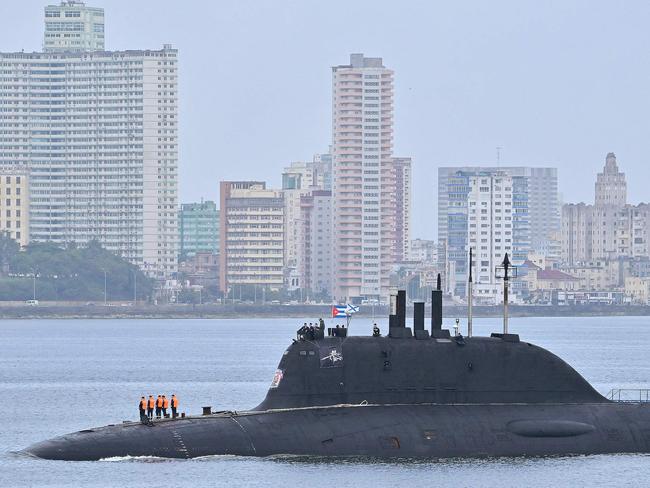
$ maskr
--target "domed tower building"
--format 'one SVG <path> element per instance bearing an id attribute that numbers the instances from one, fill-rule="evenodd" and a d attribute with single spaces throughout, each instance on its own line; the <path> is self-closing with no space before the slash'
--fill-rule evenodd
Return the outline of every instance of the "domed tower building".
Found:
<path id="1" fill-rule="evenodd" d="M 603 171 L 597 175 L 595 186 L 595 200 L 592 236 L 592 254 L 594 259 L 613 258 L 619 254 L 624 253 L 629 244 L 627 241 L 628 237 L 622 227 L 623 222 L 619 222 L 623 216 L 623 212 L 627 202 L 627 186 L 624 173 L 620 172 L 616 160 L 615 153 L 608 153 Z"/>

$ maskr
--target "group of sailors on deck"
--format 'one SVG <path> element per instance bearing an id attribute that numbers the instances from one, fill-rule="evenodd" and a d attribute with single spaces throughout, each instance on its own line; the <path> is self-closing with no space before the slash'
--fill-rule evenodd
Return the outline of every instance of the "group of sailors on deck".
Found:
<path id="1" fill-rule="evenodd" d="M 299 328 L 297 332 L 298 340 L 313 340 L 320 339 L 324 338 L 325 330 L 325 322 L 321 317 L 316 324 L 312 323 L 309 323 L 309 326 L 306 321 L 303 326 Z"/>

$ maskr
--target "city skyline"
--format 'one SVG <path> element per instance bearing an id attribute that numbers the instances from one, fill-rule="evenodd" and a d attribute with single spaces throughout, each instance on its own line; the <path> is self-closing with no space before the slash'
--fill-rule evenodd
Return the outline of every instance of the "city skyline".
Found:
<path id="1" fill-rule="evenodd" d="M 380 57 L 395 71 L 395 153 L 413 156 L 413 235 L 432 239 L 436 234 L 435 223 L 426 218 L 437 206 L 429 195 L 436 186 L 436 169 L 443 165 L 495 165 L 497 146 L 502 146 L 501 165 L 558 166 L 561 193 L 566 201 L 590 201 L 591 186 L 580 177 L 583 171 L 597 172 L 604 152 L 615 151 L 628 172 L 641 176 L 629 182 L 630 200 L 645 201 L 643 190 L 644 163 L 650 151 L 643 134 L 645 115 L 650 109 L 650 92 L 644 81 L 644 47 L 649 43 L 644 27 L 650 17 L 649 7 L 640 3 L 625 10 L 601 4 L 577 2 L 552 7 L 510 7 L 506 4 L 434 7 L 415 3 L 397 12 L 385 5 L 360 3 L 351 10 L 352 19 L 368 14 L 381 27 L 410 28 L 401 36 L 387 38 L 364 24 L 351 33 L 331 21 L 338 10 L 336 3 L 310 9 L 299 4 L 259 5 L 250 3 L 203 5 L 200 17 L 172 2 L 130 4 L 99 0 L 91 4 L 106 9 L 106 49 L 116 50 L 137 47 L 154 49 L 171 42 L 180 52 L 181 154 L 179 160 L 181 201 L 217 198 L 218 181 L 230 179 L 262 179 L 279 188 L 279 170 L 291 160 L 309 160 L 313 154 L 325 152 L 329 143 L 331 94 L 326 80 L 329 69 L 352 51 Z M 0 6 L 4 18 L 13 19 L 0 33 L 0 43 L 5 51 L 38 50 L 42 49 L 42 10 L 48 1 L 28 1 Z M 220 61 L 206 68 L 201 62 L 207 58 Z M 575 41 L 574 28 L 582 32 L 580 43 Z M 205 78 L 192 75 L 199 69 L 207 71 Z M 287 76 L 268 75 L 276 68 Z M 433 21 L 437 29 L 427 29 L 427 19 Z M 627 56 L 617 55 L 625 44 Z M 219 90 L 214 91 L 214 79 L 219 79 Z"/>

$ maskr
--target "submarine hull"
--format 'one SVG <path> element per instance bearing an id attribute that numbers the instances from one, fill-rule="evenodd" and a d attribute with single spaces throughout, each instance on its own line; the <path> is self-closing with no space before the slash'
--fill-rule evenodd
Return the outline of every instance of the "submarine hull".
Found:
<path id="1" fill-rule="evenodd" d="M 39 458 L 75 461 L 86 461 L 129 456 L 150 456 L 170 458 L 191 458 L 214 455 L 264 456 L 279 455 L 402 457 L 425 458 L 500 456 L 523 456 L 650 452 L 650 404 L 596 403 L 590 404 L 463 404 L 383 405 L 344 405 L 214 414 L 207 416 L 158 421 L 149 426 L 135 422 L 80 431 L 30 446 L 24 451 Z"/>

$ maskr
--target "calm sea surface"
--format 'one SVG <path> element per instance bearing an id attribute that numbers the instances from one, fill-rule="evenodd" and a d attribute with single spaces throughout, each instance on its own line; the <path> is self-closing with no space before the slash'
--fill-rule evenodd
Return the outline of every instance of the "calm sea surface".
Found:
<path id="1" fill-rule="evenodd" d="M 137 402 L 142 394 L 178 394 L 187 413 L 199 413 L 202 405 L 238 410 L 253 407 L 262 400 L 284 349 L 289 344 L 299 323 L 294 319 L 246 319 L 235 320 L 73 320 L 0 321 L 0 483 L 2 487 L 48 486 L 53 487 L 97 487 L 298 486 L 330 488 L 349 486 L 501 486 L 650 486 L 650 456 L 632 455 L 574 457 L 423 461 L 406 460 L 389 462 L 364 459 L 249 458 L 213 457 L 194 460 L 129 459 L 93 462 L 65 462 L 30 459 L 12 452 L 37 441 L 80 429 L 137 418 Z M 650 388 L 650 318 L 619 317 L 613 318 L 524 318 L 511 320 L 511 331 L 562 356 L 604 394 L 614 387 Z M 500 329 L 498 319 L 475 320 L 475 333 L 482 335 Z M 354 319 L 352 334 L 370 334 L 371 320 Z"/>

